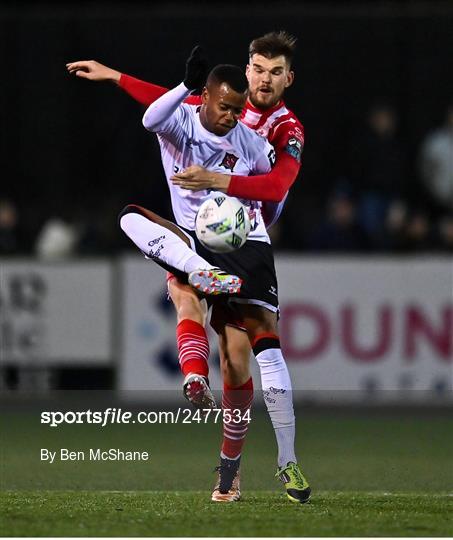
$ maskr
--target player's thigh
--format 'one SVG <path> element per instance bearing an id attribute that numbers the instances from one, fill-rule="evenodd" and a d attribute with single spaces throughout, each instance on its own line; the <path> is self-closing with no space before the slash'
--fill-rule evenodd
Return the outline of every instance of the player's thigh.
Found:
<path id="1" fill-rule="evenodd" d="M 176 310 L 178 323 L 185 319 L 189 319 L 199 323 L 203 326 L 205 325 L 207 310 L 206 301 L 199 298 L 197 294 L 190 286 L 179 281 L 176 277 L 173 277 L 168 280 L 168 291 Z"/>
<path id="2" fill-rule="evenodd" d="M 278 321 L 277 312 L 271 311 L 270 309 L 254 304 L 238 304 L 237 309 L 241 316 L 241 323 L 246 330 L 249 338 L 252 343 L 255 338 L 261 334 L 265 333 L 278 334 Z"/>
<path id="3" fill-rule="evenodd" d="M 249 339 L 247 333 L 239 329 L 229 325 L 225 325 L 218 333 L 219 341 L 219 350 L 221 371 L 224 382 L 230 386 L 235 387 L 240 386 L 250 379 L 250 360 L 251 348 Z"/>

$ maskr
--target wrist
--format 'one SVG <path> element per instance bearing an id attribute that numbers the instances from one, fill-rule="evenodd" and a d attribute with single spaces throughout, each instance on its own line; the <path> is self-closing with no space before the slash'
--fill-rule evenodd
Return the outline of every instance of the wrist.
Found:
<path id="1" fill-rule="evenodd" d="M 213 174 L 211 178 L 212 186 L 215 190 L 222 191 L 226 193 L 228 190 L 229 185 L 231 181 L 231 177 L 232 176 L 219 173 L 213 173 Z"/>
<path id="2" fill-rule="evenodd" d="M 118 71 L 112 69 L 109 75 L 109 80 L 115 84 L 119 86 L 122 77 L 122 73 Z"/>

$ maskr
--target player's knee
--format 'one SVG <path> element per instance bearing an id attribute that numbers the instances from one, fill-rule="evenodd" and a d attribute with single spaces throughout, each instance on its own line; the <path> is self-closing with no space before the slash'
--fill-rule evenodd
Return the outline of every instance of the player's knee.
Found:
<path id="1" fill-rule="evenodd" d="M 268 349 L 281 349 L 280 340 L 279 335 L 275 332 L 258 332 L 251 336 L 249 335 L 254 355 L 257 356 L 261 352 Z"/>
<path id="2" fill-rule="evenodd" d="M 136 205 L 132 204 L 127 204 L 121 211 L 118 216 L 118 222 L 121 228 L 124 230 L 124 226 L 122 224 L 122 218 L 126 216 L 131 214 L 136 213 L 140 214 L 142 212 L 139 211 L 140 207 Z"/>

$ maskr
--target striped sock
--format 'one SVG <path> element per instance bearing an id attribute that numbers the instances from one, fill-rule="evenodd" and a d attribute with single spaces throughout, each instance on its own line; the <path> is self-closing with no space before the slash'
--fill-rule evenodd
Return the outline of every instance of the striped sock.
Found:
<path id="1" fill-rule="evenodd" d="M 207 377 L 209 372 L 207 360 L 209 356 L 209 344 L 205 330 L 203 326 L 197 322 L 189 319 L 184 319 L 177 325 L 176 332 L 180 367 L 182 372 L 185 376 L 192 372 Z"/>
<path id="2" fill-rule="evenodd" d="M 224 409 L 223 426 L 223 440 L 221 454 L 221 458 L 236 459 L 240 457 L 242 448 L 244 443 L 249 424 L 246 413 L 250 410 L 253 397 L 253 382 L 251 377 L 247 382 L 238 387 L 231 387 L 224 383 L 222 399 L 222 408 Z"/>

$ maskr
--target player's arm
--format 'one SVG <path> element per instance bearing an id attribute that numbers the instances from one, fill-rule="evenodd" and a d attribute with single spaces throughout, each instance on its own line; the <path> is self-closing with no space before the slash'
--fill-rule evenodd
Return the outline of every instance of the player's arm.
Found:
<path id="1" fill-rule="evenodd" d="M 212 189 L 225 192 L 229 195 L 246 199 L 273 202 L 281 202 L 296 179 L 300 170 L 300 161 L 290 154 L 283 148 L 276 148 L 276 163 L 269 173 L 252 176 L 244 176 L 228 175 L 209 171 L 199 166 L 192 166 L 180 173 L 175 174 L 171 179 L 174 184 L 186 189 L 195 191 L 207 189 Z"/>
<path id="2" fill-rule="evenodd" d="M 168 91 L 168 88 L 144 81 L 111 68 L 93 60 L 79 61 L 66 64 L 67 69 L 69 73 L 74 74 L 78 77 L 98 82 L 106 81 L 111 82 L 120 88 L 136 101 L 147 107 Z M 189 96 L 186 100 L 187 103 L 200 105 L 201 101 L 200 96 Z"/>
<path id="3" fill-rule="evenodd" d="M 168 91 L 168 88 L 160 86 L 147 82 L 141 80 L 113 69 L 94 60 L 86 60 L 68 63 L 65 65 L 70 74 L 74 74 L 78 77 L 97 82 L 107 81 L 117 85 L 134 99 L 143 105 L 148 106 Z"/>
<path id="4" fill-rule="evenodd" d="M 177 126 L 181 119 L 177 112 L 182 113 L 181 109 L 178 109 L 181 104 L 189 95 L 194 90 L 203 84 L 206 78 L 207 64 L 200 47 L 196 46 L 192 51 L 186 63 L 186 71 L 184 81 L 175 88 L 167 92 L 149 106 L 143 117 L 143 124 L 148 131 L 159 132 L 163 132 L 168 131 Z"/>
<path id="5" fill-rule="evenodd" d="M 190 90 L 186 87 L 184 83 L 180 83 L 177 87 L 167 92 L 149 106 L 143 117 L 143 126 L 149 131 L 163 133 L 168 132 L 178 125 L 181 120 L 179 112 L 181 112 L 179 108 L 184 99 L 190 94 Z"/>

